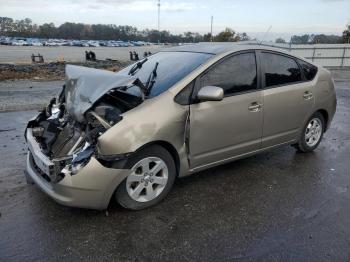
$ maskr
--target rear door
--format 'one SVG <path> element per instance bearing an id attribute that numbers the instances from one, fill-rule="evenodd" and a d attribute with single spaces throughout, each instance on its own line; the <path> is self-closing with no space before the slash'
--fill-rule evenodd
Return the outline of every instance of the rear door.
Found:
<path id="1" fill-rule="evenodd" d="M 277 52 L 259 51 L 262 68 L 262 77 L 264 108 L 263 134 L 262 143 L 263 148 L 292 141 L 296 139 L 300 129 L 309 115 L 314 103 L 313 90 L 313 86 L 310 82 L 305 80 L 300 67 L 294 58 Z"/>
<path id="2" fill-rule="evenodd" d="M 193 168 L 218 162 L 251 152 L 259 149 L 261 144 L 262 128 L 262 91 L 258 89 L 258 77 L 255 52 L 251 51 L 232 55 L 220 61 L 207 70 L 196 82 L 195 94 L 201 87 L 208 86 L 217 86 L 224 89 L 224 99 L 221 101 L 208 101 L 196 103 L 190 106 L 190 135 L 189 143 L 191 167 Z"/>

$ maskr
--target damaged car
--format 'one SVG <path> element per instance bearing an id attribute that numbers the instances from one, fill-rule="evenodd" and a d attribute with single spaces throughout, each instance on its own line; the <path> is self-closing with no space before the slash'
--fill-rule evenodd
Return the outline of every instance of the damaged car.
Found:
<path id="1" fill-rule="evenodd" d="M 176 178 L 195 173 L 202 170 L 288 144 L 295 146 L 299 151 L 310 152 L 317 148 L 324 133 L 329 127 L 336 110 L 336 100 L 333 81 L 329 72 L 323 68 L 301 58 L 280 50 L 259 45 L 243 44 L 203 44 L 166 48 L 133 64 L 116 73 L 112 72 L 70 65 L 66 66 L 66 82 L 59 97 L 52 99 L 44 109 L 28 123 L 25 134 L 28 148 L 26 175 L 28 182 L 37 184 L 48 195 L 63 205 L 102 210 L 107 208 L 112 199 L 127 209 L 137 210 L 153 206 L 166 197 L 173 185 Z"/>

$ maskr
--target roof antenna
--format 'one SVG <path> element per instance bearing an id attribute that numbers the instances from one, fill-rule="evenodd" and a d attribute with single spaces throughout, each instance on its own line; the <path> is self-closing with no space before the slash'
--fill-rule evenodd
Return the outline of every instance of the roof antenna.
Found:
<path id="1" fill-rule="evenodd" d="M 271 24 L 265 33 L 262 39 L 259 44 L 260 46 L 262 43 L 265 39 L 267 35 L 271 29 L 272 27 L 272 26 Z"/>

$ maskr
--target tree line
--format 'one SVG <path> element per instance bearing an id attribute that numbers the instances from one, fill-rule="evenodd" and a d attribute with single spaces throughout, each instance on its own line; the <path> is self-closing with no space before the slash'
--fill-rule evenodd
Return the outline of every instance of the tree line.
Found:
<path id="1" fill-rule="evenodd" d="M 294 35 L 293 35 L 288 43 L 297 44 L 333 44 L 350 43 L 350 23 L 343 32 L 344 33 L 340 36 L 336 35 L 314 34 Z M 274 41 L 277 43 L 287 43 L 285 39 L 281 38 L 278 38 Z"/>
<path id="2" fill-rule="evenodd" d="M 208 42 L 212 40 L 216 42 L 231 42 L 252 40 L 246 33 L 238 33 L 231 28 L 227 28 L 212 37 L 210 33 L 204 34 L 189 31 L 182 34 L 173 34 L 166 30 L 161 31 L 150 29 L 139 30 L 135 27 L 127 25 L 103 24 L 92 24 L 74 23 L 66 22 L 57 27 L 52 23 L 46 23 L 39 25 L 34 23 L 29 17 L 22 20 L 17 20 L 7 17 L 0 17 L 0 35 L 15 37 L 53 38 L 66 39 L 89 40 L 106 40 L 139 41 L 158 42 L 159 38 L 163 42 L 173 43 L 188 42 Z M 312 44 L 319 43 L 323 44 L 346 43 L 350 43 L 350 25 L 347 25 L 342 36 L 318 34 L 319 35 L 312 34 L 296 35 L 292 36 L 289 42 L 293 44 Z M 276 43 L 286 43 L 287 41 L 281 37 L 275 40 Z"/>
<path id="3" fill-rule="evenodd" d="M 186 32 L 182 34 L 173 34 L 165 30 L 159 32 L 158 30 L 150 29 L 139 30 L 135 27 L 127 25 L 101 24 L 92 24 L 74 23 L 66 22 L 57 27 L 52 23 L 46 23 L 39 25 L 34 23 L 29 17 L 22 20 L 14 20 L 8 17 L 0 17 L 0 35 L 12 37 L 52 38 L 65 39 L 90 40 L 113 40 L 132 41 L 136 40 L 141 41 L 156 42 L 160 39 L 162 43 L 166 42 L 171 43 L 212 41 L 225 42 L 234 42 L 242 40 L 250 40 L 249 36 L 245 33 L 236 33 L 233 29 L 227 28 L 223 31 L 212 37 L 210 33 L 206 34 L 200 34 L 196 32 Z"/>

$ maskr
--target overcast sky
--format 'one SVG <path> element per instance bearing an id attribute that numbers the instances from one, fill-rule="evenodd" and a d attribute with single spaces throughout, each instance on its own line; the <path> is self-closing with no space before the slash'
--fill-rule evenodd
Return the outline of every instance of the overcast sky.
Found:
<path id="1" fill-rule="evenodd" d="M 161 0 L 161 30 L 169 30 L 173 33 L 181 33 L 185 31 L 194 31 L 205 33 L 210 31 L 210 16 L 214 15 L 214 34 L 226 27 L 230 27 L 239 32 L 246 32 L 252 36 L 260 38 L 271 24 L 272 28 L 266 40 L 281 36 L 287 39 L 291 34 L 312 33 L 331 33 L 340 35 L 350 21 L 350 0 L 239 0 L 218 0 L 214 1 L 202 0 Z M 30 18 L 36 23 L 54 22 L 56 26 L 67 21 L 71 22 L 96 23 L 124 25 L 133 25 L 140 29 L 147 28 L 157 28 L 157 0 L 0 0 L 0 16 L 7 16 L 16 19 Z"/>

